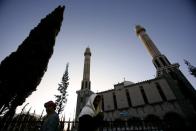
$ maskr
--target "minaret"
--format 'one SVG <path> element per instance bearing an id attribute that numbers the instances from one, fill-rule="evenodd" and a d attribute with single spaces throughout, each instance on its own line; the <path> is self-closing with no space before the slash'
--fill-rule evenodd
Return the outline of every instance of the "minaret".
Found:
<path id="1" fill-rule="evenodd" d="M 91 52 L 89 47 L 87 47 L 84 53 L 84 63 L 83 78 L 81 85 L 81 89 L 76 92 L 77 94 L 77 100 L 76 111 L 75 118 L 77 121 L 78 117 L 78 116 L 80 112 L 85 105 L 89 97 L 93 92 L 89 89 L 91 89 L 90 74 L 90 64 Z"/>
<path id="2" fill-rule="evenodd" d="M 153 59 L 153 64 L 155 65 L 156 69 L 164 68 L 165 67 L 171 65 L 167 58 L 162 54 L 160 52 L 157 48 L 154 43 L 150 38 L 146 32 L 145 28 L 144 28 L 139 25 L 138 24 L 135 28 L 136 33 L 137 35 L 141 40 L 145 46 L 152 57 Z"/>
<path id="3" fill-rule="evenodd" d="M 91 83 L 90 80 L 90 62 L 91 54 L 90 49 L 91 48 L 87 47 L 84 54 L 85 57 L 84 62 L 83 78 L 82 82 L 81 89 L 89 89 L 90 90 Z"/>
<path id="4" fill-rule="evenodd" d="M 160 52 L 157 48 L 154 43 L 147 34 L 145 29 L 139 25 L 137 25 L 135 29 L 137 36 L 141 39 L 143 43 L 146 47 L 148 51 L 152 57 L 153 58 L 153 62 L 157 70 L 157 77 L 161 76 L 165 78 L 171 86 L 171 88 L 175 94 L 178 99 L 183 99 L 184 97 L 188 99 L 193 103 L 195 111 L 196 111 L 196 101 L 195 103 L 196 95 L 195 90 L 191 84 L 179 69 L 179 65 L 178 63 L 170 64 L 170 63 L 166 57 L 162 54 Z"/>
<path id="5" fill-rule="evenodd" d="M 136 32 L 137 36 L 141 39 L 144 44 L 152 57 L 154 58 L 161 55 L 160 51 L 158 50 L 154 43 L 147 34 L 145 29 L 139 25 L 137 25 L 136 28 Z"/>

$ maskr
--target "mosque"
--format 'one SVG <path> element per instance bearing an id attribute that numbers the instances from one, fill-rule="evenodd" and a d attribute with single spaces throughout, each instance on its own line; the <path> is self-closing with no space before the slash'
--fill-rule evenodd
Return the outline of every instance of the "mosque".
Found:
<path id="1" fill-rule="evenodd" d="M 160 52 L 154 43 L 146 32 L 145 28 L 139 25 L 138 24 L 135 28 L 136 34 L 141 40 L 152 57 L 152 61 L 156 69 L 156 77 L 139 83 L 134 83 L 129 81 L 125 81 L 121 83 L 114 85 L 114 89 L 101 92 L 98 92 L 98 94 L 102 95 L 102 106 L 104 113 L 104 118 L 106 121 L 125 120 L 137 119 L 146 120 L 170 120 L 179 121 L 184 123 L 195 120 L 196 116 L 196 91 L 187 79 L 180 70 L 178 62 L 172 65 L 165 55 Z M 83 79 L 81 85 L 81 89 L 77 91 L 76 120 L 82 108 L 85 104 L 88 98 L 93 92 L 91 91 L 90 70 L 90 64 L 91 52 L 89 47 L 85 49 L 84 58 L 84 66 Z"/>

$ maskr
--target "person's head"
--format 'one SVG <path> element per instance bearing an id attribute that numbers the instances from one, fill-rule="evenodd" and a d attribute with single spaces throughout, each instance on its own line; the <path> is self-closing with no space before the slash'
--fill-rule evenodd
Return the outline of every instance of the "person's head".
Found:
<path id="1" fill-rule="evenodd" d="M 96 95 L 95 100 L 94 98 L 93 104 L 95 108 L 96 109 L 100 103 L 101 101 L 101 96 L 100 95 Z"/>
<path id="2" fill-rule="evenodd" d="M 47 114 L 49 114 L 55 111 L 56 109 L 56 105 L 53 101 L 49 101 L 45 103 L 44 106 L 46 109 Z"/>

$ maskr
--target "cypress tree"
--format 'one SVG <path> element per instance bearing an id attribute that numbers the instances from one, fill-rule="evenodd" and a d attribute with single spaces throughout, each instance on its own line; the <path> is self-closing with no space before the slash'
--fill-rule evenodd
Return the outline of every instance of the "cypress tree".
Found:
<path id="1" fill-rule="evenodd" d="M 56 99 L 55 104 L 56 102 L 56 106 L 57 104 L 56 110 L 58 114 L 61 114 L 64 109 L 65 104 L 67 101 L 67 97 L 66 99 L 67 95 L 67 88 L 69 84 L 68 79 L 69 81 L 68 70 L 68 66 L 69 66 L 67 63 L 66 68 L 66 69 L 62 78 L 62 80 L 60 84 L 59 85 L 58 90 L 60 93 L 60 95 L 55 95 Z"/>
<path id="2" fill-rule="evenodd" d="M 196 76 L 196 67 L 192 66 L 190 62 L 186 60 L 184 60 L 185 63 L 188 67 L 190 74 L 194 76 L 195 78 Z"/>
<path id="3" fill-rule="evenodd" d="M 32 92 L 36 90 L 36 88 L 39 84 L 45 72 L 46 72 L 48 63 L 53 53 L 53 48 L 55 44 L 55 39 L 60 29 L 63 19 L 64 6 L 58 6 L 55 10 L 42 19 L 38 26 L 31 30 L 29 35 L 22 43 L 15 52 L 12 53 L 3 60 L 0 65 L 0 115 L 4 114 L 6 111 L 6 115 L 13 116 L 18 105 L 22 105 L 27 97 L 32 94 Z"/>

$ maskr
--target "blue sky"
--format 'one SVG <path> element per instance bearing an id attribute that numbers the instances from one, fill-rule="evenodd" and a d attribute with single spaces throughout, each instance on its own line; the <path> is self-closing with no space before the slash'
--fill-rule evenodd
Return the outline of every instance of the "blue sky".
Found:
<path id="1" fill-rule="evenodd" d="M 76 91 L 80 89 L 83 74 L 84 51 L 88 45 L 91 49 L 92 54 L 91 61 L 91 88 L 94 92 L 112 89 L 113 85 L 124 80 L 135 82 L 135 83 L 154 78 L 156 73 L 155 67 L 152 63 L 152 59 L 143 45 L 134 32 L 135 25 L 139 24 L 143 26 L 162 54 L 163 54 L 169 59 L 171 63 L 179 63 L 181 70 L 194 87 L 196 86 L 196 81 L 194 77 L 189 74 L 187 67 L 184 63 L 183 59 L 189 60 L 192 64 L 196 66 L 195 52 L 196 46 L 195 42 L 196 40 L 196 2 L 193 0 L 107 0 L 0 0 L 0 7 L 0 62 L 12 52 L 16 50 L 17 48 L 28 35 L 31 29 L 38 25 L 41 19 L 56 8 L 59 5 L 65 5 L 66 7 L 64 14 L 64 18 L 61 29 L 57 37 L 53 55 L 49 62 L 47 71 L 36 91 L 28 98 L 24 104 L 29 102 L 28 108 L 32 107 L 39 115 L 44 108 L 43 105 L 47 100 L 54 100 L 54 94 L 57 94 L 58 82 L 59 84 L 66 67 L 67 62 L 71 63 L 69 69 L 70 84 L 68 88 L 68 102 L 65 108 L 66 119 L 74 117 L 74 112 L 77 95 Z"/>

